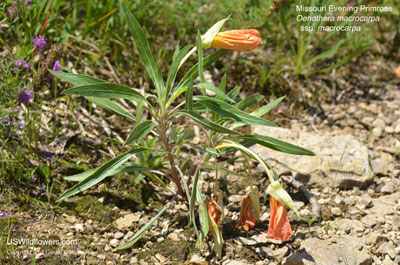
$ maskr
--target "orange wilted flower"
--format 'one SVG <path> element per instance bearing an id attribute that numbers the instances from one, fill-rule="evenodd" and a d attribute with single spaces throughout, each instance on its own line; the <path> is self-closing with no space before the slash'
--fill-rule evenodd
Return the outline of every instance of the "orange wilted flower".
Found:
<path id="1" fill-rule="evenodd" d="M 396 70 L 396 73 L 399 78 L 400 78 L 400 65 L 399 65 Z"/>
<path id="2" fill-rule="evenodd" d="M 256 218 L 251 208 L 252 202 L 251 197 L 247 195 L 243 198 L 242 202 L 240 216 L 240 220 L 238 224 L 237 225 L 238 228 L 242 228 L 246 231 L 250 230 L 249 229 L 254 227 L 256 223 Z"/>
<path id="3" fill-rule="evenodd" d="M 217 33 L 213 39 L 211 43 L 211 47 L 217 48 L 233 50 L 252 50 L 259 46 L 263 42 L 259 36 L 259 32 L 254 29 L 244 29 L 242 30 L 233 30 L 222 32 Z"/>
<path id="4" fill-rule="evenodd" d="M 293 234 L 288 218 L 286 210 L 285 205 L 276 200 L 271 196 L 270 199 L 270 204 L 271 216 L 267 234 L 267 238 L 271 238 L 286 241 L 290 238 Z"/>
<path id="5" fill-rule="evenodd" d="M 219 222 L 220 218 L 219 212 L 217 206 L 214 202 L 215 200 L 215 203 L 218 199 L 219 198 L 215 195 L 212 195 L 213 199 L 212 201 L 211 198 L 207 206 L 207 211 L 210 217 L 217 223 Z"/>

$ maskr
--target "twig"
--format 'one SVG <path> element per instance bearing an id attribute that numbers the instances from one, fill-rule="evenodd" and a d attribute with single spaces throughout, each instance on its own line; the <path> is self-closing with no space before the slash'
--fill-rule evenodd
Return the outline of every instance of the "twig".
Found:
<path id="1" fill-rule="evenodd" d="M 281 179 L 286 182 L 286 183 L 299 190 L 303 193 L 306 198 L 310 203 L 312 208 L 312 216 L 316 218 L 319 218 L 320 216 L 321 209 L 319 204 L 317 200 L 313 195 L 308 192 L 305 186 L 291 176 L 284 175 L 280 175 Z"/>

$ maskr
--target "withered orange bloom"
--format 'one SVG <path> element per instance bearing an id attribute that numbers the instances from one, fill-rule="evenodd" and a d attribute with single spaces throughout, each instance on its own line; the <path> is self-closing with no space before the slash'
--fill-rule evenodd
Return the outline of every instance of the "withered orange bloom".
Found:
<path id="1" fill-rule="evenodd" d="M 267 234 L 267 238 L 271 238 L 286 241 L 290 238 L 293 234 L 288 218 L 285 206 L 283 204 L 276 200 L 271 196 L 270 199 L 270 204 L 271 216 Z"/>
<path id="2" fill-rule="evenodd" d="M 396 73 L 399 78 L 400 78 L 400 65 L 399 65 L 396 70 Z"/>
<path id="3" fill-rule="evenodd" d="M 217 48 L 233 50 L 252 50 L 259 46 L 263 42 L 259 36 L 259 32 L 254 29 L 244 29 L 242 30 L 234 30 L 222 32 L 217 33 L 213 40 L 211 44 L 212 47 Z"/>
<path id="4" fill-rule="evenodd" d="M 218 196 L 212 195 L 213 197 L 213 200 L 211 200 L 209 202 L 207 206 L 207 211 L 210 217 L 217 223 L 219 222 L 220 216 L 219 212 L 216 206 L 213 201 L 214 200 L 216 202 L 218 201 Z"/>
<path id="5" fill-rule="evenodd" d="M 237 225 L 238 228 L 242 228 L 246 231 L 250 230 L 249 229 L 254 227 L 256 223 L 256 219 L 254 214 L 251 208 L 252 202 L 250 196 L 246 195 L 243 199 L 242 202 L 240 216 L 240 220 L 238 224 Z"/>

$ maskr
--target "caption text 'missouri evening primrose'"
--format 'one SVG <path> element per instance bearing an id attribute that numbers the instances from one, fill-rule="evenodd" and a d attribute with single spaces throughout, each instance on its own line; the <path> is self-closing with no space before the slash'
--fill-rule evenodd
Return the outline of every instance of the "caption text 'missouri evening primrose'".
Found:
<path id="1" fill-rule="evenodd" d="M 367 6 L 363 5 L 357 6 L 337 6 L 333 5 L 323 6 L 314 6 L 296 5 L 296 11 L 299 12 L 327 12 L 325 11 L 334 12 L 355 12 L 353 13 L 362 12 L 392 12 L 393 10 L 394 9 L 390 6 L 381 7 L 379 6 Z"/>

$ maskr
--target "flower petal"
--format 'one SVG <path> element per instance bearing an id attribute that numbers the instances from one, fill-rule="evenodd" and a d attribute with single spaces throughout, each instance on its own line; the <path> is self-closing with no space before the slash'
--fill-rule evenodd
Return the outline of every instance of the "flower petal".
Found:
<path id="1" fill-rule="evenodd" d="M 293 234 L 287 214 L 285 206 L 271 196 L 270 199 L 270 204 L 271 216 L 268 228 L 267 237 L 268 238 L 279 239 L 277 240 L 287 241 Z"/>

